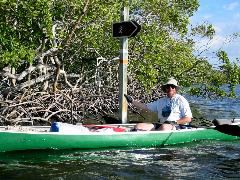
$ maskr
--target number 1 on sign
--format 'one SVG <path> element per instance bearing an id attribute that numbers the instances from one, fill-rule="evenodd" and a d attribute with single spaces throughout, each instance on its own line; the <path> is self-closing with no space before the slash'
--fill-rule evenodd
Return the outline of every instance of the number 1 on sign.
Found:
<path id="1" fill-rule="evenodd" d="M 122 31 L 123 27 L 121 26 L 120 25 L 119 33 L 122 34 Z"/>

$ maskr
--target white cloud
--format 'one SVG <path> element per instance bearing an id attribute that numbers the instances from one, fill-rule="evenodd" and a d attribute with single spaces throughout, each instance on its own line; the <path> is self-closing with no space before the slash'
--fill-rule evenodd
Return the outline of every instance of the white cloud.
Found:
<path id="1" fill-rule="evenodd" d="M 223 32 L 223 27 L 225 26 L 217 25 L 219 26 L 213 25 L 214 31 L 215 29 L 216 34 Z"/>
<path id="2" fill-rule="evenodd" d="M 224 9 L 232 11 L 230 10 L 233 10 L 239 6 L 239 3 L 237 2 L 232 2 L 232 3 L 224 5 Z"/>
<path id="3" fill-rule="evenodd" d="M 223 46 L 226 42 L 226 38 L 222 36 L 218 35 L 217 35 L 212 38 L 214 39 L 212 39 L 210 44 L 213 49 L 217 50 L 223 47 Z"/>
<path id="4" fill-rule="evenodd" d="M 201 38 L 203 39 L 198 40 L 195 46 L 196 51 L 199 52 L 203 51 L 208 52 L 210 52 L 208 51 L 215 53 L 213 52 L 217 52 L 220 49 L 222 49 L 226 47 L 226 37 L 217 35 L 216 35 L 213 37 L 214 38 L 210 40 L 206 38 Z"/>
<path id="5" fill-rule="evenodd" d="M 196 54 L 201 53 L 201 57 L 204 57 L 208 59 L 210 64 L 215 65 L 219 64 L 218 63 L 216 52 L 219 50 L 223 50 L 227 53 L 229 58 L 231 61 L 235 61 L 237 59 L 235 58 L 240 58 L 240 50 L 239 52 L 240 46 L 240 38 L 237 38 L 233 40 L 229 41 L 229 37 L 217 35 L 215 35 L 213 39 L 209 41 L 208 39 L 204 38 L 198 41 L 198 42 L 195 47 L 196 49 Z"/>
<path id="6" fill-rule="evenodd" d="M 236 19 L 240 19 L 240 13 L 235 13 L 237 14 L 234 14 L 233 18 Z"/>
<path id="7" fill-rule="evenodd" d="M 211 14 L 205 14 L 204 16 L 203 14 L 203 19 L 206 20 L 207 20 L 211 19 L 213 15 Z"/>

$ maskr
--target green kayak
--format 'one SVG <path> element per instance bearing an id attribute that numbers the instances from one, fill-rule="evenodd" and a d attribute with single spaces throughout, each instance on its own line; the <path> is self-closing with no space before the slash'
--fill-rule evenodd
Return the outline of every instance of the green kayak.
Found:
<path id="1" fill-rule="evenodd" d="M 71 131 L 55 132 L 50 132 L 51 127 L 35 126 L 23 126 L 18 128 L 14 127 L 9 127 L 5 126 L 0 127 L 0 152 L 23 150 L 52 149 L 87 149 L 110 148 L 131 147 L 135 148 L 144 147 L 160 147 L 168 145 L 173 145 L 183 143 L 187 143 L 196 141 L 209 140 L 219 140 L 228 141 L 240 139 L 240 137 L 236 135 L 231 135 L 221 132 L 214 127 L 202 128 L 197 128 L 185 129 L 169 131 L 128 131 L 129 125 L 124 125 L 113 125 L 102 128 L 105 129 L 111 129 L 111 131 L 106 130 L 104 131 L 77 132 L 76 130 Z M 238 123 L 232 127 L 236 127 L 240 128 Z M 127 131 L 121 131 L 121 127 L 125 128 Z"/>

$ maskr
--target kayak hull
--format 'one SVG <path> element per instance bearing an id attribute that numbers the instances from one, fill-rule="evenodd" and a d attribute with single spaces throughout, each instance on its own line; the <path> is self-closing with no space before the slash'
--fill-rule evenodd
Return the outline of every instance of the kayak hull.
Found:
<path id="1" fill-rule="evenodd" d="M 228 141 L 240 139 L 240 137 L 225 134 L 218 131 L 213 128 L 193 128 L 189 129 L 170 131 L 148 131 L 126 132 L 105 132 L 73 133 L 51 132 L 30 131 L 26 132 L 10 130 L 0 130 L 0 152 L 23 150 L 52 149 L 97 149 L 102 148 L 133 147 L 160 147 L 162 146 L 179 144 L 205 140 L 219 140 Z"/>

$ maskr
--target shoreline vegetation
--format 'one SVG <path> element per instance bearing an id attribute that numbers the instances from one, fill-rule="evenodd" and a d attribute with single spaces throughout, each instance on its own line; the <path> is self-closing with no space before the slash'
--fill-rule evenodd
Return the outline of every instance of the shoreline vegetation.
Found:
<path id="1" fill-rule="evenodd" d="M 25 89 L 22 91 L 18 91 L 14 88 L 8 88 L 2 89 L 0 96 L 0 125 L 4 126 L 9 125 L 49 125 L 53 122 L 62 122 L 74 124 L 78 123 L 87 124 L 120 124 L 121 122 L 118 117 L 119 106 L 118 103 L 118 87 L 106 88 L 103 87 L 99 89 L 98 86 L 90 85 L 89 86 L 80 88 L 59 90 L 54 93 L 46 91 L 38 91 L 38 87 L 36 84 L 35 89 Z M 145 94 L 143 89 L 135 82 L 133 82 L 135 88 L 129 88 L 129 92 L 133 97 L 134 99 L 138 99 L 144 102 L 147 102 L 155 100 L 163 95 L 160 86 L 152 89 L 151 94 Z M 157 122 L 157 117 L 155 113 L 143 112 L 130 106 L 128 107 L 128 123 L 147 122 Z M 194 109 L 193 125 L 196 126 L 212 125 L 210 121 L 201 117 L 201 113 Z"/>
<path id="2" fill-rule="evenodd" d="M 0 125 L 16 125 L 21 124 L 32 125 L 48 125 L 53 121 L 72 123 L 81 123 L 88 124 L 93 123 L 97 124 L 112 123 L 121 123 L 118 119 L 118 87 L 117 82 L 112 79 L 111 84 L 113 86 L 106 86 L 107 81 L 101 82 L 105 86 L 98 86 L 100 82 L 94 82 L 84 86 L 72 88 L 63 88 L 64 84 L 59 83 L 58 86 L 64 89 L 59 89 L 55 92 L 47 91 L 40 91 L 42 83 L 36 84 L 32 87 L 28 89 L 26 88 L 20 90 L 15 87 L 6 86 L 3 81 L 1 86 L 0 103 Z M 152 91 L 151 95 L 144 95 L 144 91 L 140 88 L 138 84 L 133 82 L 130 86 L 129 91 L 131 95 L 135 94 L 134 98 L 141 98 L 142 101 L 150 101 L 150 97 L 158 98 L 160 93 L 156 89 Z M 128 110 L 135 112 L 132 108 Z M 135 84 L 133 88 L 131 87 Z"/>

